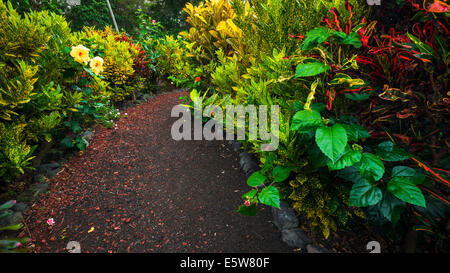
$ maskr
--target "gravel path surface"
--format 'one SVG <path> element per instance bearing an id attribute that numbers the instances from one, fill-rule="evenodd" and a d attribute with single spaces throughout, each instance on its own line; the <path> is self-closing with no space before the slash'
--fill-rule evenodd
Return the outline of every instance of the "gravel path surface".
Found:
<path id="1" fill-rule="evenodd" d="M 71 158 L 64 166 L 63 170 L 50 182 L 49 192 L 30 208 L 25 217 L 28 230 L 35 245 L 35 252 L 67 252 L 66 246 L 69 241 L 80 242 L 82 252 L 225 252 L 292 252 L 291 248 L 281 241 L 279 232 L 271 222 L 272 218 L 270 208 L 262 208 L 256 217 L 240 216 L 235 210 L 242 202 L 241 195 L 249 190 L 243 173 L 239 167 L 238 155 L 234 153 L 228 141 L 173 141 L 170 135 L 170 129 L 176 118 L 170 118 L 171 107 L 182 102 L 178 98 L 185 93 L 171 93 L 158 96 L 142 104 L 126 110 L 128 117 L 121 117 L 116 130 L 97 127 L 91 144 L 83 155 Z M 46 224 L 49 217 L 55 220 L 53 227 Z"/>

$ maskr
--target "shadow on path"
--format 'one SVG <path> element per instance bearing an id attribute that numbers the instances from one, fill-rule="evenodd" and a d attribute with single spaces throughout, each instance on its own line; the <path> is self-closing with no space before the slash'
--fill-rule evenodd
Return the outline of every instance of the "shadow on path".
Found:
<path id="1" fill-rule="evenodd" d="M 97 128 L 91 144 L 83 155 L 71 158 L 64 166 L 63 171 L 51 181 L 49 191 L 28 212 L 27 225 L 32 237 L 36 252 L 67 252 L 66 246 L 69 241 L 79 241 L 82 252 L 278 252 L 289 252 L 293 250 L 281 241 L 280 234 L 273 224 L 270 208 L 261 206 L 257 217 L 244 217 L 235 211 L 242 202 L 240 196 L 249 190 L 243 173 L 239 167 L 238 155 L 233 152 L 228 141 L 173 141 L 170 135 L 170 129 L 176 118 L 169 117 L 172 106 L 180 103 L 179 96 L 184 93 L 172 93 L 158 96 L 140 105 L 127 110 L 128 117 L 122 117 L 118 123 L 118 129 Z M 51 216 L 56 223 L 50 228 L 46 222 Z"/>

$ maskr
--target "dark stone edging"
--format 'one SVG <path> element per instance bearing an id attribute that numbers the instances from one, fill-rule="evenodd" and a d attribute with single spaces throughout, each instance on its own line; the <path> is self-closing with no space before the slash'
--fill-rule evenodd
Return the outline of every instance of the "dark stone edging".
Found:
<path id="1" fill-rule="evenodd" d="M 313 244 L 312 240 L 307 235 L 299 226 L 299 220 L 293 208 L 291 208 L 284 200 L 280 200 L 280 209 L 272 208 L 273 222 L 281 232 L 281 240 L 291 247 L 299 249 L 305 253 L 332 253 L 332 251 Z M 239 154 L 240 161 L 239 163 L 247 178 L 260 169 L 257 161 L 247 150 L 241 149 L 242 145 L 238 140 L 231 140 L 230 142 L 234 151 Z"/>

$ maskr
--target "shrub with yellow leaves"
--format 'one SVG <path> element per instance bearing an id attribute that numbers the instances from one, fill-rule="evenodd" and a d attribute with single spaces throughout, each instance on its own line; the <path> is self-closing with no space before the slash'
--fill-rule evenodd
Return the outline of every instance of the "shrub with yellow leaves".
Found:
<path id="1" fill-rule="evenodd" d="M 205 57 L 201 48 L 194 49 L 194 43 L 181 39 L 177 39 L 173 36 L 166 36 L 165 38 L 158 41 L 156 46 L 157 50 L 160 54 L 157 63 L 160 75 L 167 76 L 172 76 L 185 79 L 192 79 L 196 77 L 201 77 L 204 73 L 204 69 L 201 65 L 201 59 Z"/>
<path id="2" fill-rule="evenodd" d="M 189 41 L 195 43 L 194 48 L 201 48 L 203 49 L 208 60 L 214 60 L 216 51 L 221 48 L 225 54 L 230 56 L 236 53 L 243 53 L 244 49 L 240 41 L 242 37 L 242 31 L 233 21 L 236 17 L 235 10 L 228 0 L 216 0 L 212 1 L 208 0 L 203 3 L 201 3 L 196 7 L 189 2 L 183 10 L 188 14 L 187 22 L 192 26 L 189 31 L 181 32 L 180 34 Z"/>
<path id="3" fill-rule="evenodd" d="M 35 16 L 31 14 L 20 15 L 14 10 L 9 2 L 6 4 L 0 1 L 0 55 L 18 59 L 25 59 L 29 58 L 35 60 L 42 51 L 46 49 L 45 45 L 50 39 L 50 35 L 46 32 L 46 28 L 38 23 Z"/>

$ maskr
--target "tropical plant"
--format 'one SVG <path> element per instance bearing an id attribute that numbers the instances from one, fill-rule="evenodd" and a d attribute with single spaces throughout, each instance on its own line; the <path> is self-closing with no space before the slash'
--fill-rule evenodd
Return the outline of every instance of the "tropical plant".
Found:
<path id="1" fill-rule="evenodd" d="M 24 226 L 21 224 L 14 224 L 16 225 L 0 226 L 0 236 L 2 236 L 0 239 L 0 253 L 8 253 L 27 252 L 30 250 L 25 248 L 19 248 L 29 241 L 29 238 L 18 238 L 4 237 L 2 233 L 9 231 L 15 231 L 19 230 Z M 16 204 L 16 200 L 12 200 L 0 205 L 0 221 L 12 215 L 12 211 L 8 210 Z"/>
<path id="2" fill-rule="evenodd" d="M 416 229 L 434 233 L 442 240 L 445 229 L 439 219 L 446 214 L 447 170 L 441 163 L 448 161 L 443 118 L 446 114 L 447 56 L 445 13 L 431 11 L 436 5 L 423 7 L 407 0 L 404 4 L 420 10 L 414 18 L 419 20 L 410 33 L 403 34 L 390 29 L 387 33 L 373 21 L 364 18 L 365 1 L 278 1 L 224 2 L 207 1 L 196 6 L 188 4 L 185 10 L 192 28 L 183 34 L 188 41 L 172 38 L 166 40 L 177 47 L 161 51 L 161 60 L 167 60 L 163 66 L 176 82 L 192 82 L 192 73 L 184 73 L 186 66 L 177 66 L 178 62 L 170 63 L 169 57 L 181 56 L 195 69 L 203 68 L 202 80 L 204 85 L 192 86 L 191 99 L 198 100 L 201 90 L 205 91 L 207 104 L 280 105 L 279 148 L 274 152 L 261 151 L 261 141 L 244 141 L 244 146 L 257 153 L 261 163 L 261 169 L 246 180 L 252 190 L 242 196 L 244 202 L 237 211 L 246 215 L 256 215 L 258 203 L 278 207 L 280 198 L 285 198 L 326 237 L 334 230 L 347 224 L 351 217 L 371 223 L 392 223 L 390 227 L 407 226 L 420 222 Z M 232 20 L 234 26 L 226 28 L 233 33 L 216 33 L 218 26 Z M 200 52 L 192 57 L 189 41 Z M 420 115 L 425 119 L 435 118 L 426 122 L 413 118 Z M 296 14 L 317 12 L 316 17 Z M 433 93 L 427 92 L 427 86 L 432 86 Z M 223 8 L 223 14 L 213 8 Z M 417 221 L 411 220 L 414 215 L 418 216 Z"/>

